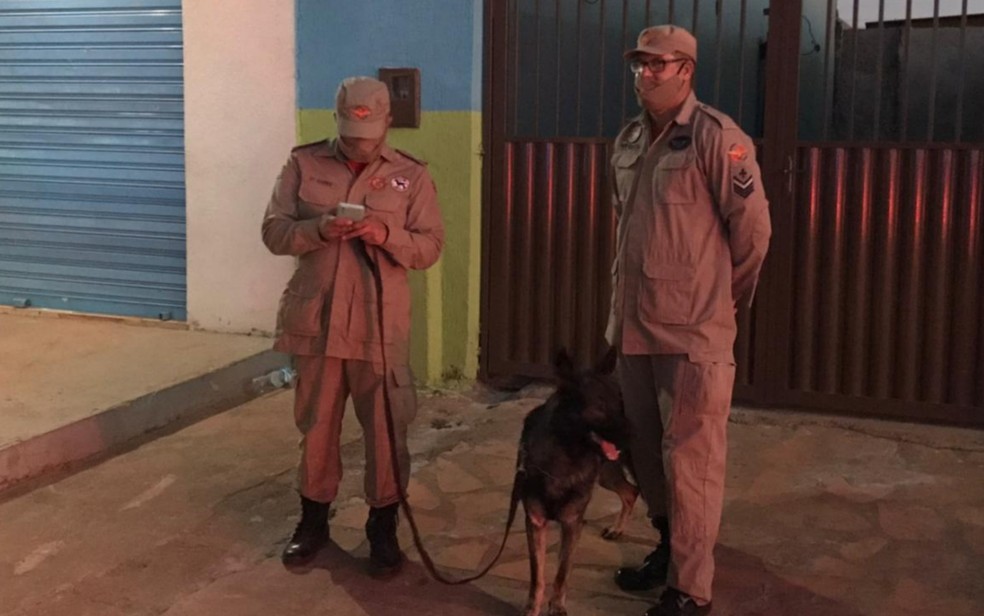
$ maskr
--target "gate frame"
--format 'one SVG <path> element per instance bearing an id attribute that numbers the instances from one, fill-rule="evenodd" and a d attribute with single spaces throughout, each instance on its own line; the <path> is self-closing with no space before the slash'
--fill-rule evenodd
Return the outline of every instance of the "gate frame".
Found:
<path id="1" fill-rule="evenodd" d="M 805 0 L 793 2 L 773 1 L 768 9 L 769 26 L 766 51 L 763 106 L 764 120 L 760 162 L 763 183 L 769 198 L 773 229 L 772 241 L 753 309 L 754 325 L 751 339 L 738 340 L 749 352 L 743 357 L 748 363 L 748 382 L 735 384 L 734 399 L 759 406 L 794 407 L 826 413 L 979 426 L 984 425 L 984 412 L 978 406 L 794 389 L 788 380 L 789 367 L 794 357 L 792 323 L 795 297 L 788 284 L 795 272 L 796 202 L 798 191 L 798 157 L 803 145 L 824 147 L 837 144 L 799 139 L 799 88 L 801 19 Z M 491 242 L 498 237 L 492 225 L 502 225 L 492 214 L 492 201 L 500 196 L 504 180 L 506 125 L 509 102 L 505 88 L 492 88 L 508 78 L 509 6 L 507 0 L 484 0 L 483 108 L 482 261 L 479 379 L 503 386 L 521 384 L 548 373 L 545 366 L 521 364 L 519 375 L 503 374 L 493 349 L 506 335 L 492 336 L 510 325 L 504 310 L 495 310 L 506 298 L 492 296 L 493 281 L 490 276 L 494 249 Z M 753 321 L 744 310 L 739 313 L 741 327 Z M 922 147 L 928 144 L 908 143 L 898 145 Z M 929 144 L 936 149 L 942 144 Z"/>

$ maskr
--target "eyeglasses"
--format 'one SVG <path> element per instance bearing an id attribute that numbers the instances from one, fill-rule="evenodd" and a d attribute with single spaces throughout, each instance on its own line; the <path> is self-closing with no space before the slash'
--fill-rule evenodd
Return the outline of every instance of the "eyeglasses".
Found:
<path id="1" fill-rule="evenodd" d="M 654 58 L 647 61 L 637 59 L 630 62 L 629 67 L 633 74 L 640 75 L 646 67 L 653 74 L 658 74 L 665 70 L 668 64 L 680 62 L 685 62 L 688 58 L 674 58 L 670 59 Z"/>

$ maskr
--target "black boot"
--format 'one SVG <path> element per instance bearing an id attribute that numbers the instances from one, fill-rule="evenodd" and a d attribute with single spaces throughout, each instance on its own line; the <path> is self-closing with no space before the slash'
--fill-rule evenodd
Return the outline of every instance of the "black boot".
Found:
<path id="1" fill-rule="evenodd" d="M 645 612 L 645 616 L 703 616 L 711 613 L 711 604 L 709 603 L 703 606 L 698 606 L 694 599 L 685 593 L 673 588 L 667 588 L 661 596 L 658 602 Z"/>
<path id="2" fill-rule="evenodd" d="M 660 542 L 657 548 L 645 557 L 642 566 L 634 568 L 624 567 L 617 570 L 614 577 L 616 585 L 624 591 L 634 592 L 651 590 L 665 583 L 667 579 L 670 557 L 669 523 L 666 517 L 660 516 L 653 518 L 652 525 L 660 531 Z"/>
<path id="3" fill-rule="evenodd" d="M 397 538 L 398 511 L 399 502 L 388 506 L 379 508 L 370 508 L 369 515 L 365 528 L 370 545 L 369 574 L 375 578 L 386 578 L 396 574 L 401 568 L 405 558 L 399 546 Z"/>
<path id="4" fill-rule="evenodd" d="M 294 533 L 282 553 L 282 562 L 286 565 L 302 565 L 310 561 L 329 540 L 329 531 L 327 520 L 330 503 L 320 503 L 301 496 L 302 514 Z"/>

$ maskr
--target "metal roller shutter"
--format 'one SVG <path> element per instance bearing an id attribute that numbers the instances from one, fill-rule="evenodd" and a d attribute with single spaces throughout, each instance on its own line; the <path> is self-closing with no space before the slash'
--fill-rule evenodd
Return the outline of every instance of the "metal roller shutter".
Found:
<path id="1" fill-rule="evenodd" d="M 0 304 L 180 320 L 186 319 L 182 24 L 180 0 L 4 0 L 0 5 Z"/>

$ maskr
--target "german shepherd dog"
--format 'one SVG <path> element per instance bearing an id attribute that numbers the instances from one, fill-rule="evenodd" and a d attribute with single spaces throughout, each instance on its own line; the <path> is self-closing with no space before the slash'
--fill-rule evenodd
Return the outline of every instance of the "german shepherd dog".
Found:
<path id="1" fill-rule="evenodd" d="M 606 539 L 617 539 L 639 491 L 626 480 L 618 460 L 627 440 L 628 428 L 624 413 L 620 391 L 613 376 L 616 357 L 615 349 L 611 349 L 591 370 L 577 372 L 566 351 L 559 351 L 554 362 L 558 387 L 545 403 L 532 410 L 525 419 L 519 445 L 517 484 L 517 496 L 524 506 L 530 561 L 531 580 L 525 616 L 538 616 L 542 611 L 545 587 L 546 525 L 551 520 L 560 523 L 562 535 L 559 564 L 548 612 L 551 616 L 564 615 L 568 580 L 573 564 L 573 554 L 583 526 L 585 511 L 591 498 L 594 486 L 604 474 L 603 485 L 617 492 L 622 500 L 623 507 L 616 524 L 603 532 Z"/>

